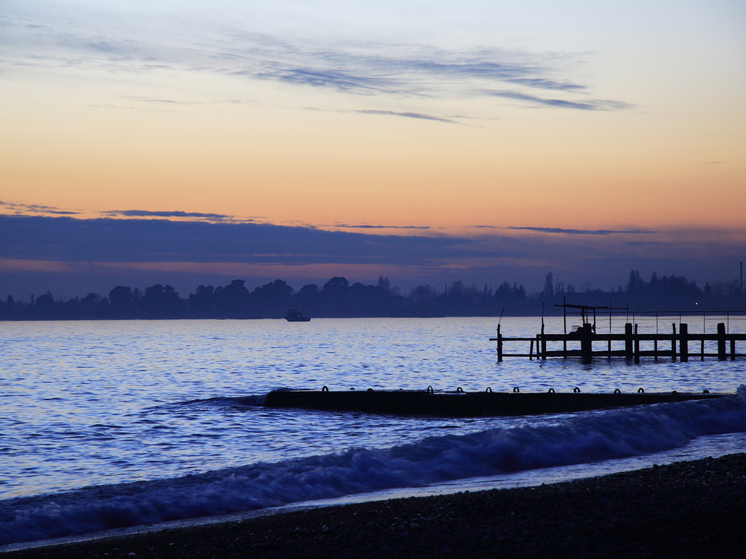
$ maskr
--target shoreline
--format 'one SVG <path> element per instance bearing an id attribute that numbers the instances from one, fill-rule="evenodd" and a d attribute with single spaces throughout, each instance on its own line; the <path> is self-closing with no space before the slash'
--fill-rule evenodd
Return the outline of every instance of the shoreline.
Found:
<path id="1" fill-rule="evenodd" d="M 548 485 L 406 498 L 290 510 L 271 510 L 249 517 L 241 516 L 184 526 L 158 526 L 128 529 L 119 534 L 91 534 L 85 541 L 55 541 L 22 549 L 0 551 L 0 558 L 29 559 L 75 557 L 131 557 L 226 558 L 251 556 L 264 557 L 481 557 L 494 556 L 547 557 L 741 557 L 746 541 L 746 454 L 741 453 L 642 469 Z"/>

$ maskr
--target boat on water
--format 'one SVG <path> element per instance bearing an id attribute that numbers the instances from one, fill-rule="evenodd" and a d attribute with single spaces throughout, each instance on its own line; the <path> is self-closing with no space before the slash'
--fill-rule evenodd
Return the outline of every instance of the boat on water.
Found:
<path id="1" fill-rule="evenodd" d="M 287 311 L 285 319 L 289 322 L 310 322 L 311 318 L 303 315 L 302 310 L 291 309 Z"/>

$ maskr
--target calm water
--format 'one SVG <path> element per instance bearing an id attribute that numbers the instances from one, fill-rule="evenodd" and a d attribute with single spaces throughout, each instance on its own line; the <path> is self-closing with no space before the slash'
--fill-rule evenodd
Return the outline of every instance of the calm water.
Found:
<path id="1" fill-rule="evenodd" d="M 0 409 L 0 543 L 76 533 L 109 527 L 246 510 L 290 503 L 363 494 L 372 499 L 380 491 L 435 492 L 470 487 L 532 483 L 627 468 L 657 460 L 689 459 L 742 450 L 746 428 L 746 405 L 736 391 L 746 380 L 746 361 L 693 360 L 686 364 L 648 360 L 636 365 L 620 360 L 599 360 L 588 366 L 573 360 L 532 361 L 515 357 L 497 365 L 494 347 L 495 318 L 452 318 L 444 319 L 330 319 L 292 324 L 278 320 L 222 321 L 42 322 L 0 323 L 1 374 Z M 709 391 L 735 394 L 728 403 L 656 406 L 654 411 L 612 411 L 526 418 L 418 419 L 348 413 L 266 410 L 257 403 L 274 388 L 322 388 L 339 389 L 420 389 L 482 391 L 509 391 L 516 385 L 523 391 L 570 391 L 576 386 L 585 392 L 637 391 Z M 502 319 L 502 332 L 508 336 L 533 336 L 539 331 L 541 318 Z M 679 317 L 639 320 L 641 331 L 668 331 Z M 718 317 L 688 319 L 690 332 L 715 330 Z M 121 515 L 105 520 L 92 502 L 104 500 Z M 548 333 L 563 331 L 562 318 L 545 319 Z M 746 332 L 746 320 L 729 318 L 730 331 Z M 52 516 L 60 526 L 44 531 Z M 89 520 L 71 522 L 85 511 Z M 622 330 L 623 320 L 610 326 Z M 599 332 L 610 327 L 599 321 Z"/>

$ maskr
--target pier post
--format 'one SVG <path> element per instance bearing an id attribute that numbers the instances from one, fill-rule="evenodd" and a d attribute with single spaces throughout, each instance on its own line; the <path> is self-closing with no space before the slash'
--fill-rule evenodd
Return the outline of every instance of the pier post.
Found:
<path id="1" fill-rule="evenodd" d="M 633 356 L 632 335 L 632 323 L 625 323 L 625 357 L 630 360 Z"/>
<path id="2" fill-rule="evenodd" d="M 534 341 L 532 338 L 530 341 L 530 345 L 529 360 L 531 360 L 533 359 L 533 355 Z"/>
<path id="3" fill-rule="evenodd" d="M 500 327 L 500 323 L 497 326 L 497 338 L 496 342 L 497 346 L 497 362 L 503 362 L 503 356 L 502 337 Z"/>
<path id="4" fill-rule="evenodd" d="M 701 361 L 704 361 L 705 357 L 705 346 L 706 324 L 706 312 L 703 311 L 703 329 L 702 333 L 703 335 L 701 341 Z"/>
<path id="5" fill-rule="evenodd" d="M 638 334 L 638 326 L 636 323 L 634 326 L 634 362 L 638 365 L 640 362 L 640 342 Z"/>
<path id="6" fill-rule="evenodd" d="M 581 333 L 581 351 L 583 363 L 587 364 L 592 362 L 592 325 L 587 323 L 583 325 Z"/>
<path id="7" fill-rule="evenodd" d="M 688 362 L 688 323 L 680 323 L 680 362 Z"/>
<path id="8" fill-rule="evenodd" d="M 563 297 L 563 321 L 564 327 L 563 350 L 563 358 L 567 359 L 567 316 L 566 297 Z"/>
<path id="9" fill-rule="evenodd" d="M 726 360 L 726 354 L 725 323 L 717 323 L 717 334 L 718 338 L 717 342 L 718 346 L 718 359 L 722 361 Z"/>
<path id="10" fill-rule="evenodd" d="M 542 360 L 546 360 L 547 358 L 547 345 L 545 335 L 545 327 L 543 323 L 542 322 L 541 337 L 541 346 Z"/>
<path id="11" fill-rule="evenodd" d="M 673 334 L 671 340 L 671 344 L 672 360 L 676 362 L 676 355 L 677 357 L 676 348 L 676 324 L 672 322 L 672 328 Z"/>

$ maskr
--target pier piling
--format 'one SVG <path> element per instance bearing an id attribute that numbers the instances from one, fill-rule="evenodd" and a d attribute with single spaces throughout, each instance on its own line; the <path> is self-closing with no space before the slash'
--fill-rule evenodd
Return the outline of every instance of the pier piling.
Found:
<path id="1" fill-rule="evenodd" d="M 632 328 L 632 323 L 625 323 L 625 357 L 630 360 L 633 356 Z"/>
<path id="2" fill-rule="evenodd" d="M 634 356 L 635 354 L 634 361 L 638 365 L 640 362 L 640 339 L 638 335 L 638 326 L 636 323 L 634 326 Z"/>
<path id="3" fill-rule="evenodd" d="M 688 323 L 680 323 L 680 362 L 688 362 Z"/>
<path id="4" fill-rule="evenodd" d="M 500 324 L 498 324 L 497 329 L 497 337 L 496 341 L 497 349 L 497 358 L 498 362 L 502 362 L 503 358 L 502 337 L 500 329 Z"/>
<path id="5" fill-rule="evenodd" d="M 717 323 L 717 335 L 718 359 L 722 361 L 726 360 L 726 350 L 725 327 L 725 323 Z"/>
<path id="6" fill-rule="evenodd" d="M 593 333 L 591 328 L 591 324 L 585 324 L 583 326 L 581 332 L 581 349 L 582 359 L 584 363 L 591 363 L 593 351 L 592 350 L 592 343 Z"/>

